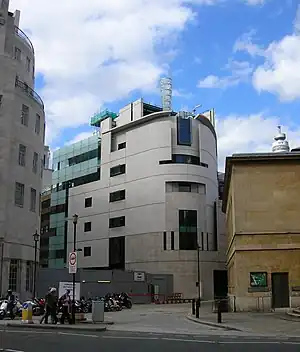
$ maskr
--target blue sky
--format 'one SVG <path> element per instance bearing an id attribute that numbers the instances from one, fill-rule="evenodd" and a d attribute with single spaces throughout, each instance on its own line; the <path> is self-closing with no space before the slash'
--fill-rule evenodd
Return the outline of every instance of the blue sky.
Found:
<path id="1" fill-rule="evenodd" d="M 92 130 L 89 126 L 89 118 L 97 109 L 106 108 L 116 112 L 129 102 L 142 96 L 145 101 L 160 104 L 160 96 L 158 86 L 159 77 L 172 73 L 174 92 L 173 109 L 191 109 L 197 104 L 202 104 L 203 110 L 215 108 L 217 116 L 217 131 L 219 139 L 219 158 L 221 169 L 225 156 L 236 152 L 269 151 L 278 124 L 282 124 L 292 146 L 300 145 L 299 109 L 300 105 L 300 19 L 297 0 L 104 0 L 97 4 L 92 0 L 86 0 L 86 9 L 82 10 L 81 1 L 74 0 L 72 8 L 68 7 L 68 1 L 61 0 L 61 17 L 57 13 L 55 5 L 45 0 L 11 0 L 11 6 L 21 8 L 21 27 L 29 32 L 36 49 L 36 60 L 37 72 L 36 88 L 45 100 L 48 126 L 47 141 L 53 149 L 87 136 Z M 52 26 L 38 19 L 47 16 Z"/>

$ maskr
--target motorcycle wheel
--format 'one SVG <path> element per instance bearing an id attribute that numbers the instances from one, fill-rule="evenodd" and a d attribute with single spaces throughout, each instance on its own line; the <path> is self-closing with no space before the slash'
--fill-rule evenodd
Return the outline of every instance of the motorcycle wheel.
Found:
<path id="1" fill-rule="evenodd" d="M 3 320 L 4 318 L 4 314 L 2 313 L 0 313 L 0 320 Z"/>
<path id="2" fill-rule="evenodd" d="M 127 308 L 130 309 L 132 308 L 132 302 L 130 301 L 128 301 L 126 305 Z"/>

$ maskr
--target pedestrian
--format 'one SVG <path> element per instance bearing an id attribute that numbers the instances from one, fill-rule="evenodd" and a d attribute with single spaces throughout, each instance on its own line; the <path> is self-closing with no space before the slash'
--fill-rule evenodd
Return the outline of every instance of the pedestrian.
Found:
<path id="1" fill-rule="evenodd" d="M 60 301 L 62 305 L 62 314 L 60 319 L 60 323 L 63 324 L 64 324 L 66 318 L 68 321 L 70 325 L 71 323 L 70 311 L 71 309 L 71 303 L 70 290 L 67 290 L 65 294 L 60 298 Z"/>
<path id="2" fill-rule="evenodd" d="M 45 324 L 48 324 L 48 319 L 50 315 L 53 324 L 57 324 L 57 317 L 56 313 L 57 305 L 56 290 L 55 288 L 51 288 L 48 292 L 45 297 L 45 313 L 40 322 L 42 324 L 44 320 Z"/>
<path id="3" fill-rule="evenodd" d="M 13 320 L 15 316 L 14 313 L 15 301 L 15 297 L 11 289 L 8 289 L 7 292 L 6 300 L 8 301 L 7 306 L 7 310 L 9 311 L 9 315 L 12 320 Z"/>

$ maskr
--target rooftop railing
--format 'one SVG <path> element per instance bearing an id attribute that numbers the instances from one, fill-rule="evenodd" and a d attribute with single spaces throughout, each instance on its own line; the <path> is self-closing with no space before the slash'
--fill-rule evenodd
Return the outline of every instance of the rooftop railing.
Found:
<path id="1" fill-rule="evenodd" d="M 16 77 L 15 86 L 18 87 L 20 89 L 32 99 L 34 100 L 40 105 L 42 109 L 44 109 L 44 105 L 43 101 L 39 95 L 31 88 L 25 83 L 21 81 L 17 78 Z"/>
<path id="2" fill-rule="evenodd" d="M 32 43 L 28 37 L 21 29 L 16 26 L 15 27 L 15 34 L 29 47 L 32 51 L 34 54 L 34 48 Z"/>

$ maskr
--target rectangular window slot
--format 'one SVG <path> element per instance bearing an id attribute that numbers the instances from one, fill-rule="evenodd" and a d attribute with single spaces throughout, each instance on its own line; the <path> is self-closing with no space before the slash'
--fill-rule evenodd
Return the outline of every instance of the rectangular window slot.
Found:
<path id="1" fill-rule="evenodd" d="M 31 188 L 30 199 L 30 211 L 35 212 L 36 212 L 36 199 L 37 193 L 35 189 Z"/>
<path id="2" fill-rule="evenodd" d="M 163 249 L 166 250 L 167 250 L 167 236 L 166 232 L 163 232 Z"/>
<path id="3" fill-rule="evenodd" d="M 117 217 L 109 219 L 109 228 L 114 228 L 121 227 L 125 226 L 125 216 L 120 216 L 122 217 Z"/>
<path id="4" fill-rule="evenodd" d="M 126 147 L 126 142 L 121 142 L 123 143 L 119 143 L 118 146 L 118 150 L 125 149 Z"/>
<path id="5" fill-rule="evenodd" d="M 93 207 L 92 206 L 92 197 L 88 197 L 90 198 L 85 198 L 85 208 Z"/>
<path id="6" fill-rule="evenodd" d="M 21 115 L 21 124 L 25 126 L 28 126 L 29 120 L 29 107 L 23 104 L 22 106 Z"/>
<path id="7" fill-rule="evenodd" d="M 178 116 L 177 119 L 177 144 L 180 145 L 191 146 L 192 142 L 192 133 L 191 124 L 192 122 L 190 118 L 185 118 Z"/>
<path id="8" fill-rule="evenodd" d="M 90 232 L 91 230 L 91 222 L 85 222 L 84 225 L 84 232 Z"/>
<path id="9" fill-rule="evenodd" d="M 91 255 L 91 247 L 90 246 L 88 247 L 84 247 L 84 257 L 90 257 Z"/>
<path id="10" fill-rule="evenodd" d="M 125 199 L 125 190 L 121 190 L 119 191 L 118 191 L 110 193 L 109 197 L 109 201 L 112 202 L 123 200 Z"/>
<path id="11" fill-rule="evenodd" d="M 113 177 L 118 175 L 125 174 L 126 170 L 126 165 L 124 164 L 120 165 L 118 165 L 114 167 L 113 166 L 110 170 L 110 177 Z"/>
<path id="12" fill-rule="evenodd" d="M 19 165 L 21 166 L 25 166 L 26 164 L 26 146 L 25 146 L 21 144 L 19 146 Z"/>
<path id="13" fill-rule="evenodd" d="M 174 231 L 171 231 L 171 250 L 174 250 L 175 246 L 174 245 Z"/>
<path id="14" fill-rule="evenodd" d="M 198 245 L 197 234 L 197 210 L 179 210 L 179 249 L 182 250 L 196 250 Z"/>
<path id="15" fill-rule="evenodd" d="M 22 207 L 24 206 L 24 191 L 25 187 L 24 184 L 16 182 L 15 187 L 15 205 Z"/>

